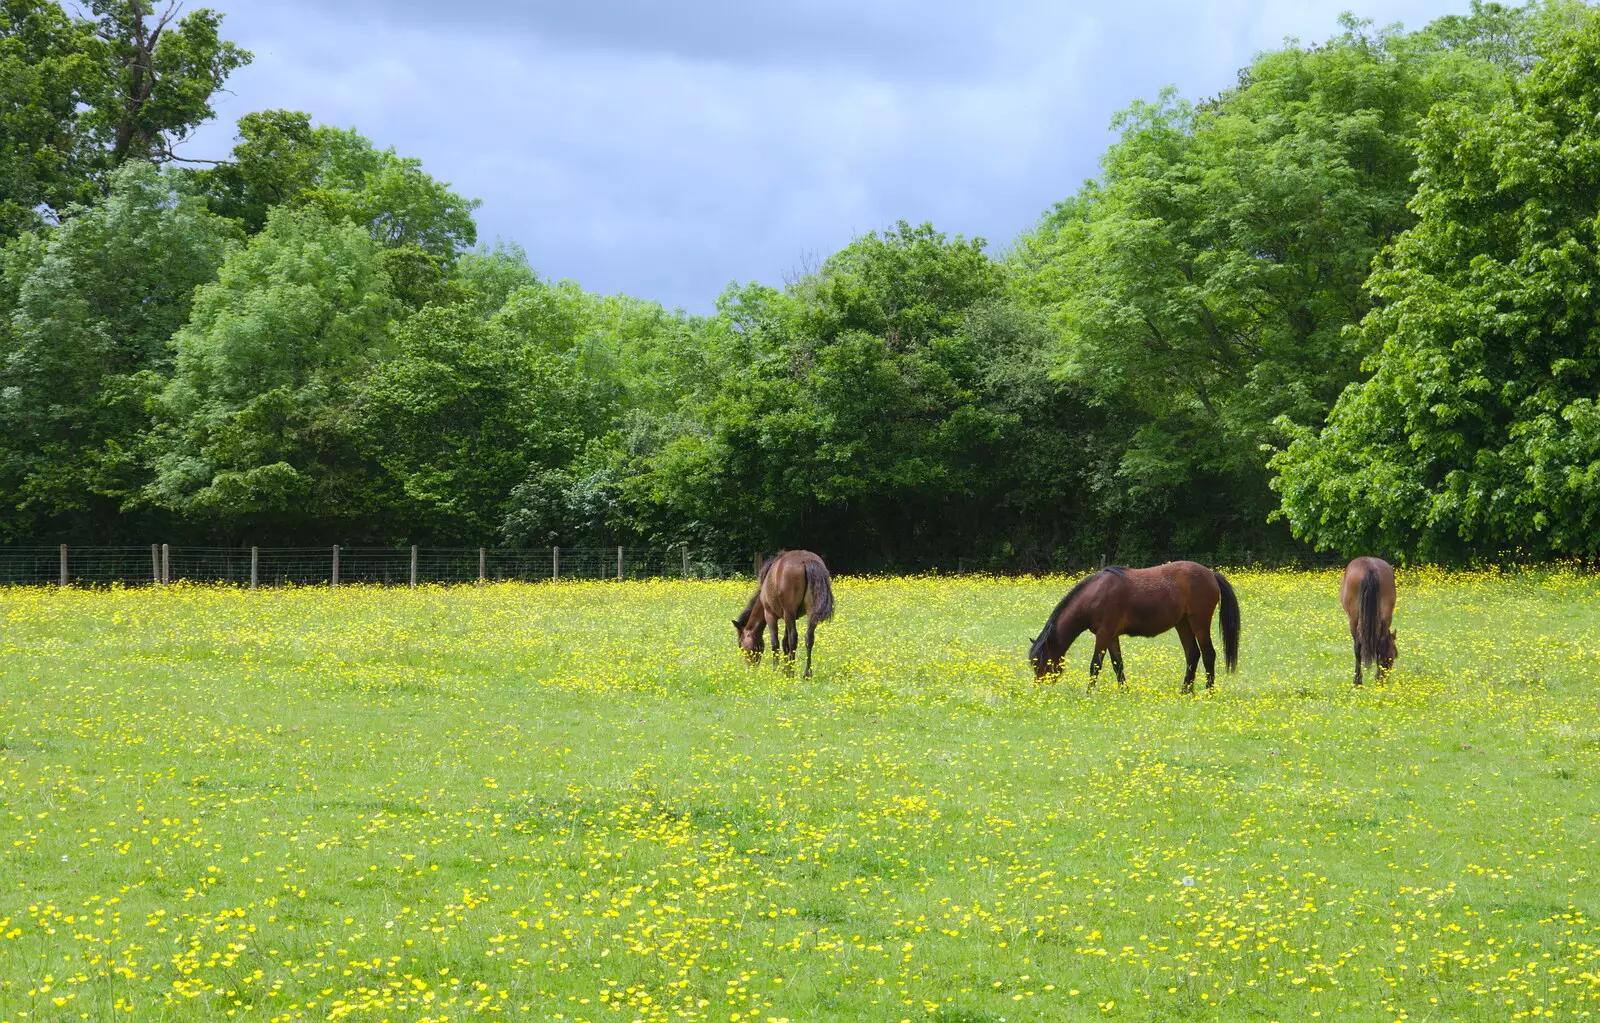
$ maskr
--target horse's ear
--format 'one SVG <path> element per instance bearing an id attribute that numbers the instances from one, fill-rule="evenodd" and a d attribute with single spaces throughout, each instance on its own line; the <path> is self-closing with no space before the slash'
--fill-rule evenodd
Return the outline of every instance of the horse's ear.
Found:
<path id="1" fill-rule="evenodd" d="M 740 628 L 740 622 L 736 619 L 731 620 L 732 625 L 736 628 Z"/>

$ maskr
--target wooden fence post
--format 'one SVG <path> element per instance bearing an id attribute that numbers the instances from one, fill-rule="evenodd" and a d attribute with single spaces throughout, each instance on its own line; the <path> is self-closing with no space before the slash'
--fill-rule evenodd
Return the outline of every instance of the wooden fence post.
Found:
<path id="1" fill-rule="evenodd" d="M 336 588 L 340 583 L 340 550 L 339 545 L 333 545 L 332 550 L 332 563 L 331 586 Z"/>
<path id="2" fill-rule="evenodd" d="M 161 546 L 161 581 L 165 584 L 171 582 L 170 569 L 170 546 L 164 542 Z"/>
<path id="3" fill-rule="evenodd" d="M 760 552 L 756 552 L 753 556 L 753 574 L 759 579 L 762 560 L 762 556 Z"/>
<path id="4" fill-rule="evenodd" d="M 160 566 L 159 544 L 151 544 L 152 570 L 152 580 L 154 584 L 158 585 L 162 582 Z"/>
<path id="5" fill-rule="evenodd" d="M 1107 557 L 1104 553 L 1100 557 L 1100 570 L 1105 570 L 1107 563 Z"/>
<path id="6" fill-rule="evenodd" d="M 67 587 L 69 582 L 68 573 L 68 545 L 62 544 L 59 551 L 59 585 L 63 588 Z"/>
<path id="7" fill-rule="evenodd" d="M 418 585 L 418 545 L 411 545 L 410 552 L 409 579 L 410 588 L 415 589 Z"/>
<path id="8" fill-rule="evenodd" d="M 481 585 L 486 581 L 486 549 L 481 546 L 478 550 L 478 584 Z"/>
<path id="9" fill-rule="evenodd" d="M 690 576 L 690 566 L 689 549 L 686 544 L 681 547 L 682 563 L 682 576 L 686 581 Z"/>
<path id="10" fill-rule="evenodd" d="M 259 547 L 252 545 L 251 550 L 250 583 L 249 586 L 251 590 L 255 590 L 258 585 L 259 553 Z"/>
<path id="11" fill-rule="evenodd" d="M 619 583 L 623 581 L 624 571 L 624 548 L 620 544 L 617 548 L 617 570 L 616 579 Z"/>
<path id="12" fill-rule="evenodd" d="M 560 577 L 560 550 L 559 546 L 552 546 L 552 573 L 551 577 L 552 581 L 558 581 Z"/>

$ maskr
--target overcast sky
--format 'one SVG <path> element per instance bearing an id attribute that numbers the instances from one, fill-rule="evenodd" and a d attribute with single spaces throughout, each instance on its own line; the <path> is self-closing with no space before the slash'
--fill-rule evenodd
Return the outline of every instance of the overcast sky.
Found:
<path id="1" fill-rule="evenodd" d="M 972 0 L 792 0 L 786 3 L 720 0 L 188 0 L 225 12 L 224 34 L 256 54 L 216 104 L 220 118 L 181 150 L 193 158 L 225 155 L 237 116 L 259 108 L 295 108 L 423 160 L 428 171 L 479 200 L 480 239 L 519 242 L 539 272 L 605 292 L 620 291 L 703 312 L 731 281 L 777 284 L 793 269 L 822 259 L 859 233 L 904 219 L 987 240 L 998 250 L 1096 171 L 1113 112 L 1170 84 L 1192 99 L 1226 88 L 1253 54 L 1291 37 L 1318 42 L 1337 32 L 1336 16 L 1354 0 Z M 1373 0 L 1355 11 L 1378 22 L 1418 27 L 1440 14 L 1466 10 L 1467 0 Z"/>

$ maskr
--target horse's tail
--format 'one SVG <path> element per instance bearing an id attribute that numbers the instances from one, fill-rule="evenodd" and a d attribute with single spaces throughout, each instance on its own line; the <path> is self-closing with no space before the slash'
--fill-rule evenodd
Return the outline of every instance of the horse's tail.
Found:
<path id="1" fill-rule="evenodd" d="M 1379 574 L 1369 568 L 1361 581 L 1359 588 L 1357 633 L 1360 639 L 1362 664 L 1370 664 L 1376 661 L 1387 644 L 1379 609 L 1381 587 Z"/>
<path id="2" fill-rule="evenodd" d="M 811 560 L 805 567 L 808 596 L 808 615 L 813 620 L 819 622 L 828 620 L 834 614 L 834 600 L 829 573 L 821 563 Z"/>
<path id="3" fill-rule="evenodd" d="M 1219 572 L 1213 571 L 1213 575 L 1219 587 L 1220 593 L 1220 621 L 1223 640 L 1225 664 L 1229 672 L 1236 670 L 1238 660 L 1239 640 L 1241 625 L 1240 611 L 1236 595 L 1229 581 Z"/>

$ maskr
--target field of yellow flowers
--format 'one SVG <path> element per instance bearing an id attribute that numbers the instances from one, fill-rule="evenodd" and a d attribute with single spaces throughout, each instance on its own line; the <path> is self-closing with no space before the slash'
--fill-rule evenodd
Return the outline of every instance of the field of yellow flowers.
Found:
<path id="1" fill-rule="evenodd" d="M 1063 683 L 1036 687 L 1024 652 L 1069 579 L 839 579 L 837 619 L 820 629 L 813 680 L 741 663 L 729 623 L 749 591 L 740 583 L 508 584 L 471 588 L 0 590 L 0 1020 L 458 1020 L 486 1016 L 572 1021 L 1470 1020 L 1591 1017 L 1600 1003 L 1600 581 L 1566 571 L 1471 575 L 1414 572 L 1401 575 L 1398 668 L 1386 686 L 1355 690 L 1335 573 L 1237 573 L 1244 623 L 1241 670 L 1209 696 L 1181 697 L 1182 652 L 1174 636 L 1125 642 L 1131 684 L 1084 692 L 1088 646 L 1074 647 Z"/>

